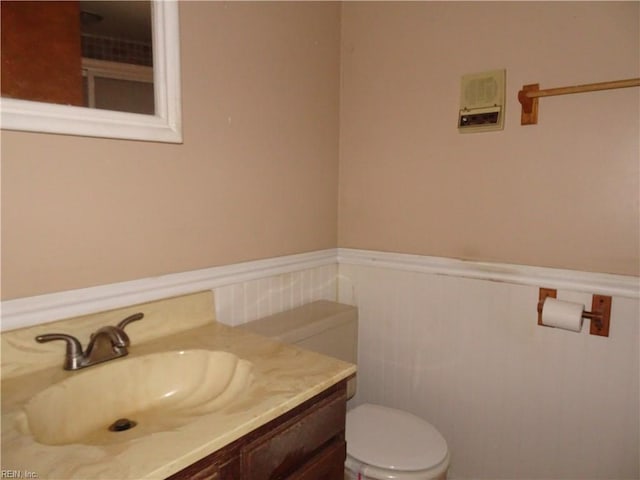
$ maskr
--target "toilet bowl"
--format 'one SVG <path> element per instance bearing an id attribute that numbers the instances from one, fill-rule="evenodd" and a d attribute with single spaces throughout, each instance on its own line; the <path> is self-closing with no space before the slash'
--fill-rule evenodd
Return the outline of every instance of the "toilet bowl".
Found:
<path id="1" fill-rule="evenodd" d="M 445 480 L 450 460 L 446 442 L 439 432 L 428 422 L 407 412 L 374 404 L 363 404 L 347 411 L 346 428 L 347 458 L 345 465 L 345 480 Z M 285 312 L 244 324 L 238 327 L 352 363 L 357 363 L 357 333 L 358 315 L 355 307 L 328 301 L 318 301 Z M 355 378 L 349 381 L 347 389 L 349 399 L 355 394 Z"/>
<path id="2" fill-rule="evenodd" d="M 384 480 L 388 479 L 407 480 L 445 480 L 449 464 L 449 454 L 446 442 L 442 436 L 432 425 L 420 418 L 407 412 L 374 404 L 363 404 L 347 412 L 346 429 L 347 455 L 345 467 L 345 480 Z"/>

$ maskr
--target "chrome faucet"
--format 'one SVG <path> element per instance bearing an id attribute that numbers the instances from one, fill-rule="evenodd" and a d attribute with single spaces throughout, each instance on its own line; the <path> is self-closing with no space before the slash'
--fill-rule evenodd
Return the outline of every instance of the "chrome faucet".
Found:
<path id="1" fill-rule="evenodd" d="M 67 370 L 76 370 L 94 365 L 98 363 L 121 357 L 127 355 L 130 340 L 124 329 L 129 323 L 144 318 L 144 313 L 137 313 L 122 320 L 115 326 L 105 326 L 100 328 L 90 336 L 90 340 L 84 353 L 80 342 L 75 336 L 59 333 L 36 335 L 35 340 L 40 343 L 58 340 L 66 341 L 66 350 L 63 368 Z"/>

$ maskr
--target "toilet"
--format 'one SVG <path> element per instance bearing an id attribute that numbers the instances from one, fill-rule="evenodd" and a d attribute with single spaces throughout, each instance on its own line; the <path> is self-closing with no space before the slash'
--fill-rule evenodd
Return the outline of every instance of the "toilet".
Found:
<path id="1" fill-rule="evenodd" d="M 347 458 L 345 464 L 345 480 L 445 480 L 450 462 L 450 456 L 446 442 L 437 429 L 423 419 L 405 411 L 374 404 L 362 404 L 348 411 L 346 419 Z M 241 325 L 240 328 L 352 363 L 357 363 L 358 316 L 356 307 L 323 300 L 315 302 L 284 312 Z M 347 398 L 354 397 L 356 386 L 356 377 L 347 383 Z"/>

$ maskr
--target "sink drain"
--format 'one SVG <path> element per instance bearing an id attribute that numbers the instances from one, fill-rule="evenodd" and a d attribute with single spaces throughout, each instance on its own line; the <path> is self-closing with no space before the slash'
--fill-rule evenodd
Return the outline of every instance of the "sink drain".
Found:
<path id="1" fill-rule="evenodd" d="M 120 418 L 108 427 L 108 430 L 115 432 L 125 431 L 130 429 L 136 426 L 138 422 L 125 418 Z"/>

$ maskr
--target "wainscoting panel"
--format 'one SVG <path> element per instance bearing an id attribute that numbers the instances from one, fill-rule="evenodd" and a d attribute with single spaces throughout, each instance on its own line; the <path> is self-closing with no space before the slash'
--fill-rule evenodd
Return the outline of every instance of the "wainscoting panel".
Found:
<path id="1" fill-rule="evenodd" d="M 639 355 L 640 315 L 638 278 L 509 265 L 463 262 L 458 260 L 343 249 L 332 249 L 250 262 L 2 302 L 2 330 L 9 330 L 204 290 L 215 291 L 217 320 L 234 326 L 319 299 L 336 300 L 360 307 L 358 392 L 352 403 L 373 402 L 405 409 L 431 421 L 447 439 L 452 456 L 451 480 L 493 479 L 538 480 L 582 479 L 615 480 L 640 479 L 640 388 Z M 613 295 L 610 338 L 588 335 L 588 324 L 578 333 L 537 326 L 538 287 L 558 288 L 558 298 L 590 305 L 592 293 Z"/>
<path id="2" fill-rule="evenodd" d="M 538 288 L 513 278 L 510 282 L 445 272 L 432 272 L 389 262 L 380 267 L 355 260 L 348 253 L 339 255 L 339 301 L 358 306 L 360 319 L 358 392 L 352 403 L 374 402 L 411 411 L 433 423 L 446 438 L 452 455 L 451 479 L 586 479 L 615 480 L 639 478 L 640 419 L 639 414 L 639 335 L 640 309 L 632 278 L 621 291 L 630 295 L 614 296 L 609 338 L 588 335 L 588 321 L 579 333 L 537 326 Z M 591 294 L 559 288 L 557 298 L 591 305 Z M 547 268 L 549 279 L 554 273 Z"/>

